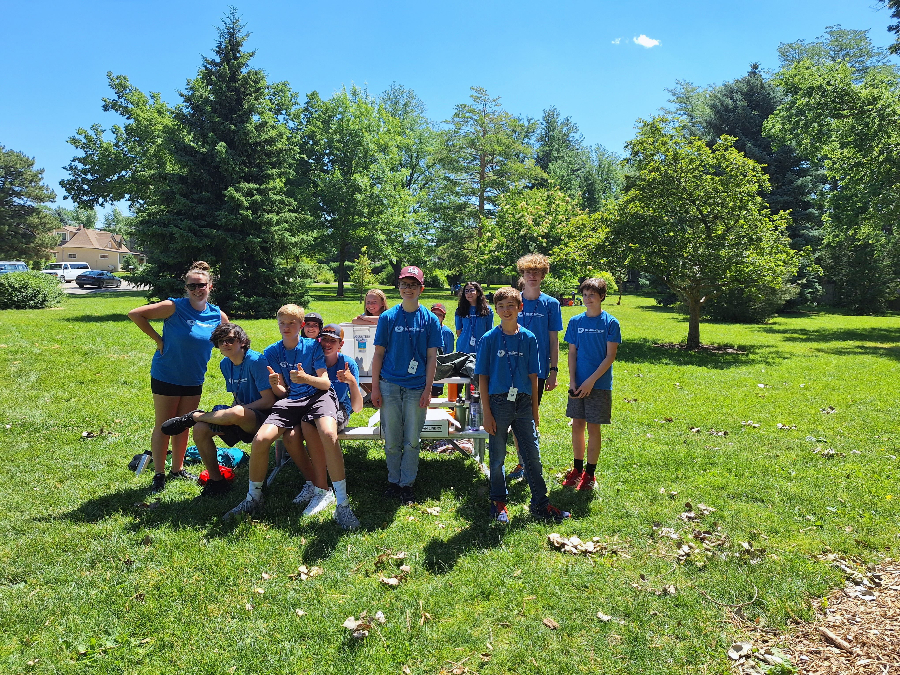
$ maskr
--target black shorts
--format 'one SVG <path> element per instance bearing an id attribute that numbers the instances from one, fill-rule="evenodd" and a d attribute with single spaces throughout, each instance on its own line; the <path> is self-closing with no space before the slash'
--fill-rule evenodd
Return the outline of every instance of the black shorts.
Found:
<path id="1" fill-rule="evenodd" d="M 177 397 L 192 396 L 202 396 L 202 385 L 197 385 L 187 386 L 168 383 L 157 379 L 151 376 L 151 393 L 158 395 Z"/>
<path id="2" fill-rule="evenodd" d="M 299 426 L 302 422 L 313 423 L 315 419 L 322 417 L 331 417 L 337 420 L 339 405 L 334 390 L 331 388 L 326 391 L 319 391 L 311 396 L 299 399 L 283 398 L 276 402 L 264 423 L 271 424 L 279 428 L 293 428 Z"/>
<path id="3" fill-rule="evenodd" d="M 539 406 L 545 391 L 546 378 L 542 379 L 543 378 L 538 378 L 538 389 L 537 393 Z"/>
<path id="4" fill-rule="evenodd" d="M 252 411 L 256 418 L 255 428 L 252 432 L 248 432 L 237 425 L 224 425 L 210 424 L 210 429 L 221 438 L 227 447 L 233 447 L 239 442 L 248 443 L 252 443 L 255 434 L 265 421 L 270 411 L 254 409 Z M 225 409 L 233 406 L 215 406 L 213 410 L 220 409 Z"/>

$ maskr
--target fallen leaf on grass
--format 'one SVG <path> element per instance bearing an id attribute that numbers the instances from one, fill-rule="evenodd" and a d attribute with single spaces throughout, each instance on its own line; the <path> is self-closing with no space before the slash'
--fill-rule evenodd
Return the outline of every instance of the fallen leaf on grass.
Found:
<path id="1" fill-rule="evenodd" d="M 384 584 L 393 587 L 397 587 L 400 583 L 400 579 L 396 577 L 388 577 L 380 576 L 379 581 Z"/>
<path id="2" fill-rule="evenodd" d="M 608 622 L 613 618 L 609 615 L 605 615 L 602 611 L 598 611 L 596 615 L 598 619 L 602 621 L 603 622 Z"/>
<path id="3" fill-rule="evenodd" d="M 832 414 L 837 411 L 836 410 L 833 406 L 828 406 L 825 408 L 821 408 L 820 411 L 824 414 Z"/>
<path id="4" fill-rule="evenodd" d="M 408 665 L 405 665 L 402 669 L 402 671 L 404 674 L 405 675 L 411 675 L 411 670 Z"/>
<path id="5" fill-rule="evenodd" d="M 324 573 L 324 570 L 320 567 L 314 566 L 309 568 L 305 565 L 299 566 L 296 574 L 287 575 L 292 580 L 299 578 L 303 581 L 320 575 Z"/>
<path id="6" fill-rule="evenodd" d="M 727 653 L 729 658 L 733 660 L 737 660 L 752 653 L 752 643 L 746 642 L 732 644 Z"/>
<path id="7" fill-rule="evenodd" d="M 693 433 L 698 433 L 702 430 L 698 427 L 688 426 L 689 430 Z"/>
<path id="8" fill-rule="evenodd" d="M 798 426 L 794 425 L 788 425 L 780 423 L 776 425 L 779 430 L 796 430 Z"/>
<path id="9" fill-rule="evenodd" d="M 723 430 L 719 431 L 714 429 L 710 429 L 708 433 L 711 435 L 717 436 L 726 437 L 728 436 L 728 432 L 727 430 Z"/>
<path id="10" fill-rule="evenodd" d="M 297 608 L 296 610 L 295 608 L 295 613 L 298 617 L 302 617 L 306 615 L 307 614 L 304 610 Z"/>
<path id="11" fill-rule="evenodd" d="M 752 420 L 748 420 L 746 421 L 742 421 L 741 424 L 743 426 L 748 426 L 752 428 L 758 428 L 761 426 L 760 423 L 753 422 Z"/>
<path id="12" fill-rule="evenodd" d="M 439 515 L 441 511 L 441 507 L 428 507 L 430 508 L 426 508 L 426 512 L 431 515 Z"/>
<path id="13" fill-rule="evenodd" d="M 144 546 L 148 546 L 152 544 L 152 539 L 149 535 L 145 535 L 144 539 L 143 537 L 142 543 Z"/>
<path id="14" fill-rule="evenodd" d="M 255 591 L 257 594 L 262 595 L 266 592 L 265 591 L 263 588 L 256 588 Z"/>
<path id="15" fill-rule="evenodd" d="M 102 426 L 98 432 L 88 431 L 83 431 L 81 435 L 82 438 L 95 438 L 100 436 L 106 433 L 105 429 Z"/>
<path id="16" fill-rule="evenodd" d="M 377 611 L 374 618 L 381 624 L 385 624 L 387 620 L 384 614 L 380 609 L 379 611 Z"/>
<path id="17" fill-rule="evenodd" d="M 261 576 L 262 579 L 265 580 L 269 580 L 272 578 L 270 574 L 263 572 Z"/>
<path id="18" fill-rule="evenodd" d="M 254 607 L 251 603 L 246 603 L 245 607 L 246 611 L 251 612 L 253 611 Z"/>
<path id="19" fill-rule="evenodd" d="M 400 569 L 400 571 L 407 574 L 411 571 L 411 567 L 408 565 L 401 565 L 399 569 Z"/>
<path id="20" fill-rule="evenodd" d="M 634 399 L 630 399 L 626 397 L 626 398 L 622 399 L 627 403 L 635 403 L 639 400 L 635 398 Z"/>
<path id="21" fill-rule="evenodd" d="M 546 626 L 552 630 L 556 630 L 559 628 L 559 624 L 553 619 L 548 617 L 543 619 L 542 623 Z"/>

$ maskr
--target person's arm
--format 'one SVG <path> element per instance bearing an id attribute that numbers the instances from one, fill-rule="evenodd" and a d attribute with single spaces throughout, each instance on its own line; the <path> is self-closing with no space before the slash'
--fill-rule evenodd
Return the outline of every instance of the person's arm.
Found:
<path id="1" fill-rule="evenodd" d="M 482 417 L 484 430 L 491 435 L 495 435 L 497 430 L 495 420 L 490 409 L 489 386 L 489 376 L 486 374 L 479 374 L 479 392 L 481 392 L 482 402 Z"/>
<path id="2" fill-rule="evenodd" d="M 539 423 L 539 398 L 537 393 L 538 381 L 538 376 L 536 372 L 529 375 L 533 394 L 532 397 L 532 409 L 535 427 L 538 427 Z"/>
<path id="3" fill-rule="evenodd" d="M 552 368 L 558 368 L 559 356 L 559 348 L 558 331 L 549 331 L 549 364 L 551 369 L 548 374 L 545 385 L 545 391 L 552 391 L 558 385 L 558 371 Z"/>
<path id="4" fill-rule="evenodd" d="M 222 324 L 224 324 L 229 323 L 229 319 L 227 315 L 224 311 L 220 310 L 220 320 Z"/>
<path id="5" fill-rule="evenodd" d="M 360 315 L 350 321 L 355 325 L 377 325 L 378 321 L 378 316 Z"/>
<path id="6" fill-rule="evenodd" d="M 431 400 L 432 387 L 436 370 L 438 347 L 427 348 L 426 373 L 426 382 L 419 404 L 423 408 L 427 408 Z"/>
<path id="7" fill-rule="evenodd" d="M 273 394 L 278 398 L 282 398 L 286 396 L 288 392 L 288 389 L 282 377 L 281 373 L 276 373 L 271 366 L 267 366 L 269 376 L 269 380 Z"/>
<path id="8" fill-rule="evenodd" d="M 157 350 L 162 352 L 164 347 L 162 338 L 149 321 L 154 320 L 164 320 L 172 316 L 175 312 L 175 303 L 170 300 L 165 300 L 160 302 L 142 306 L 134 309 L 128 312 L 128 317 L 137 325 L 140 330 L 153 339 L 157 346 Z"/>
<path id="9" fill-rule="evenodd" d="M 331 386 L 331 382 L 327 374 L 327 368 L 320 368 L 316 370 L 316 376 L 306 373 L 301 364 L 297 362 L 295 370 L 290 371 L 290 378 L 293 383 L 306 384 L 326 392 Z"/>
<path id="10" fill-rule="evenodd" d="M 337 371 L 337 377 L 339 381 L 348 385 L 351 403 L 351 408 L 353 412 L 358 412 L 362 409 L 364 404 L 362 395 L 359 389 L 358 384 L 350 367 L 349 363 L 345 363 L 345 369 Z"/>
<path id="11" fill-rule="evenodd" d="M 606 373 L 616 358 L 618 343 L 612 342 L 607 342 L 607 353 L 606 357 L 592 374 L 582 384 L 576 392 L 579 398 L 583 398 L 589 394 L 597 380 Z"/>
<path id="12" fill-rule="evenodd" d="M 567 362 L 569 374 L 569 390 L 574 392 L 577 380 L 576 377 L 577 349 L 575 343 L 569 343 L 568 352 L 568 360 Z"/>
<path id="13" fill-rule="evenodd" d="M 243 406 L 245 409 L 260 410 L 269 410 L 274 404 L 276 399 L 275 394 L 272 389 L 266 389 L 260 392 L 260 398 L 253 402 Z"/>
<path id="14" fill-rule="evenodd" d="M 381 408 L 382 404 L 382 398 L 380 390 L 380 372 L 382 367 L 385 351 L 385 347 L 376 345 L 372 363 L 372 376 L 370 398 L 372 405 L 376 408 Z"/>

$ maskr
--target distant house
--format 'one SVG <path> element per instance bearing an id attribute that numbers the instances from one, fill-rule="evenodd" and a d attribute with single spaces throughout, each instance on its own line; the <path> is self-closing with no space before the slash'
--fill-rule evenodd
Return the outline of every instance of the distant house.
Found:
<path id="1" fill-rule="evenodd" d="M 61 239 L 60 245 L 55 248 L 56 262 L 67 262 L 71 261 L 86 262 L 94 269 L 113 271 L 122 271 L 125 257 L 129 255 L 134 256 L 140 263 L 144 263 L 144 256 L 129 249 L 124 242 L 124 238 L 98 229 L 79 228 L 72 233 L 73 228 L 67 226 L 57 230 Z M 63 236 L 67 237 L 66 241 L 61 241 Z"/>
<path id="2" fill-rule="evenodd" d="M 72 226 L 62 226 L 55 229 L 53 234 L 56 236 L 60 246 L 64 244 L 68 241 L 78 232 L 79 228 Z"/>

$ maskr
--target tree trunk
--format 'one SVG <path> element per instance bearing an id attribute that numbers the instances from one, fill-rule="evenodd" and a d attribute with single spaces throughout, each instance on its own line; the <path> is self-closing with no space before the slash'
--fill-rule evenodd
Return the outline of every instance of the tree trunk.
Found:
<path id="1" fill-rule="evenodd" d="M 337 293 L 337 297 L 344 297 L 344 287 L 345 267 L 347 244 L 341 244 L 338 251 L 338 262 L 339 262 L 337 278 L 338 284 Z"/>
<path id="2" fill-rule="evenodd" d="M 398 260 L 392 263 L 393 275 L 393 286 L 396 287 L 399 281 L 399 274 L 403 267 L 402 260 L 398 259 Z"/>
<path id="3" fill-rule="evenodd" d="M 699 329 L 701 310 L 701 301 L 693 298 L 688 298 L 689 316 L 689 326 L 687 340 L 687 348 L 693 350 L 699 349 L 700 345 L 700 338 Z"/>

